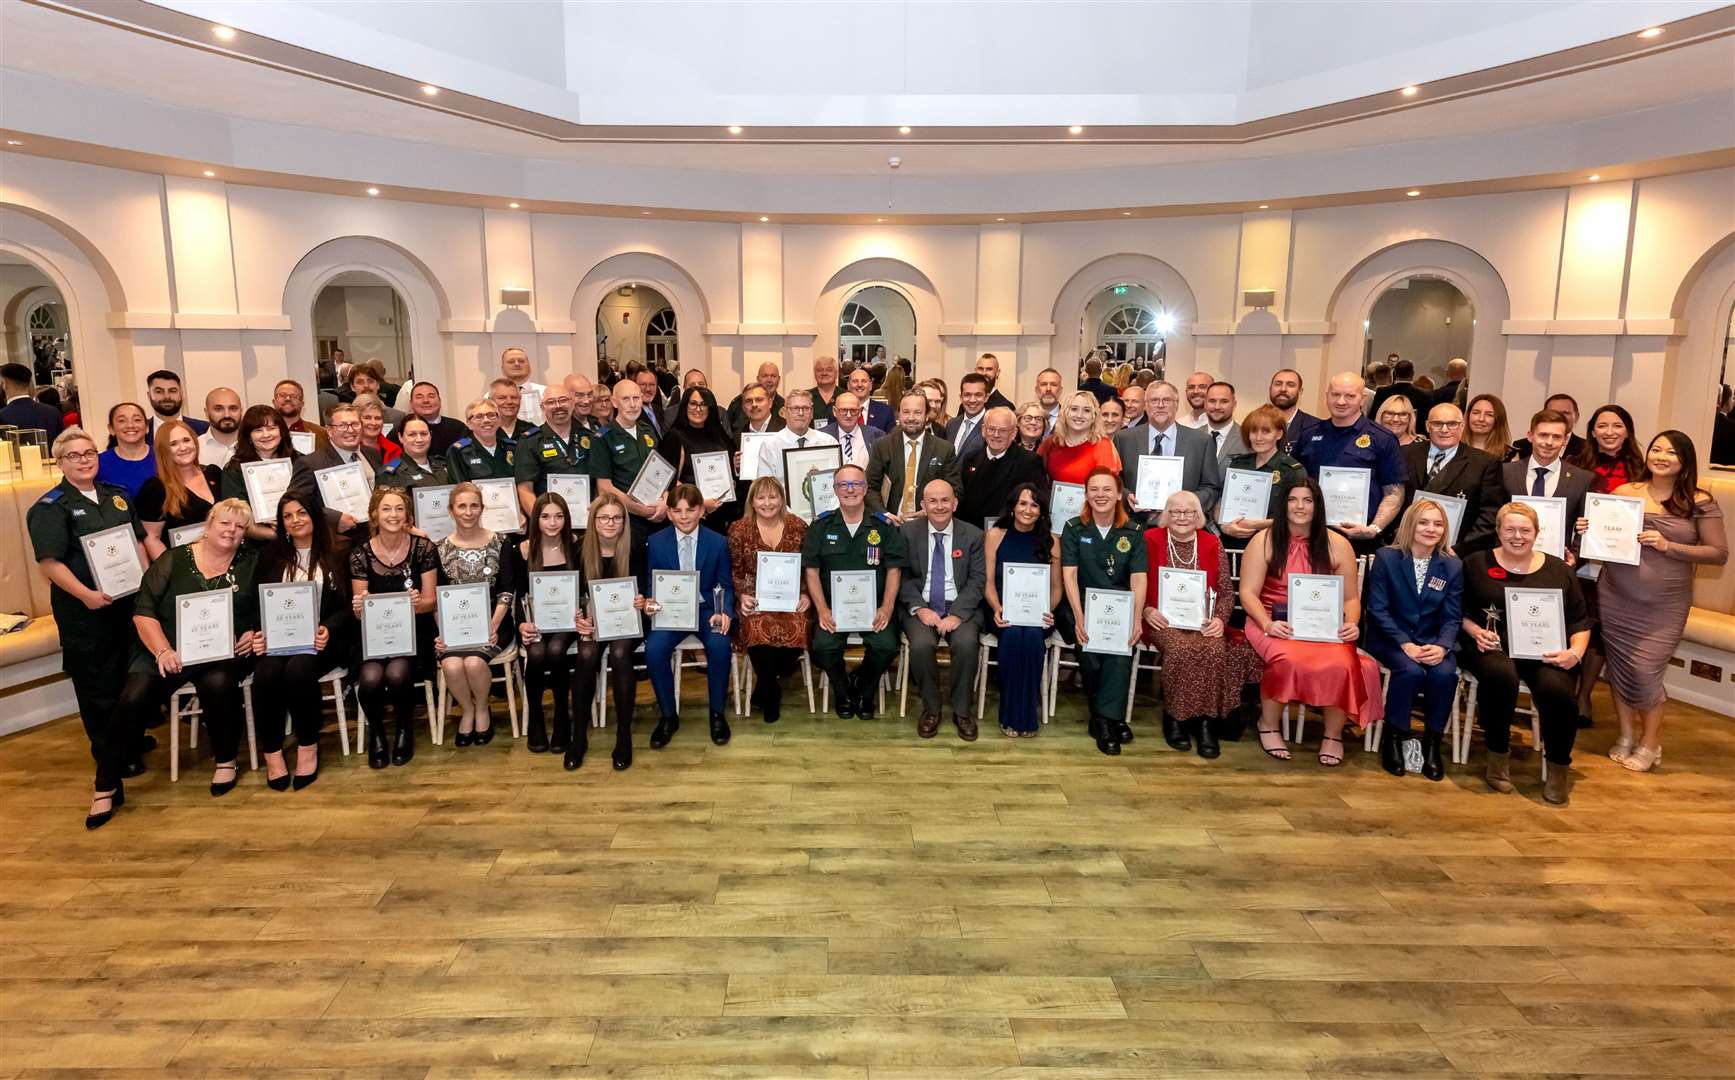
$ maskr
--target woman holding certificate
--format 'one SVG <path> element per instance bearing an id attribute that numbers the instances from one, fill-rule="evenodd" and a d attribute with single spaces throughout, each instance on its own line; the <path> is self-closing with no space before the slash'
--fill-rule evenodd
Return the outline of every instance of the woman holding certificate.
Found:
<path id="1" fill-rule="evenodd" d="M 198 439 L 189 426 L 180 420 L 167 420 L 159 426 L 156 439 L 157 474 L 143 483 L 138 495 L 138 512 L 145 529 L 145 549 L 153 561 L 173 544 L 175 531 L 192 526 L 202 526 L 221 489 L 221 469 L 214 465 L 201 465 Z"/>
<path id="2" fill-rule="evenodd" d="M 729 530 L 729 553 L 740 620 L 737 638 L 747 655 L 755 681 L 751 703 L 759 708 L 766 724 L 779 721 L 783 679 L 795 671 L 811 639 L 810 600 L 802 586 L 800 553 L 808 525 L 788 510 L 782 486 L 774 477 L 762 476 L 749 486 L 746 502 L 752 513 L 734 523 Z"/>
<path id="3" fill-rule="evenodd" d="M 1052 435 L 1040 445 L 1039 451 L 1052 482 L 1083 484 L 1092 473 L 1103 467 L 1119 471 L 1121 464 L 1110 433 L 1103 430 L 1098 400 L 1090 391 L 1078 391 L 1064 404 Z"/>
<path id="4" fill-rule="evenodd" d="M 1695 565 L 1722 566 L 1728 559 L 1728 542 L 1721 511 L 1715 500 L 1697 484 L 1696 447 L 1684 433 L 1670 429 L 1653 438 L 1644 456 L 1648 479 L 1619 488 L 1614 494 L 1643 500 L 1641 529 L 1636 533 L 1637 564 L 1605 561 L 1599 581 L 1603 638 L 1607 643 L 1606 669 L 1622 731 L 1609 755 L 1630 771 L 1647 772 L 1661 761 L 1660 730 L 1666 700 L 1663 675 L 1683 633 L 1691 604 Z"/>
<path id="5" fill-rule="evenodd" d="M 576 621 L 579 605 L 576 575 L 579 569 L 578 545 L 570 525 L 570 511 L 564 497 L 550 491 L 536 497 L 529 515 L 531 535 L 519 547 L 528 576 L 524 594 L 525 617 L 519 629 L 524 648 L 528 716 L 526 746 L 532 753 L 563 752 L 567 770 L 579 768 L 587 749 L 587 723 L 579 723 L 575 730 L 572 718 L 585 715 L 587 701 L 571 701 L 571 663 L 568 654 L 577 639 Z M 545 724 L 543 697 L 551 689 L 555 698 L 552 738 Z M 551 575 L 540 587 L 538 575 Z M 569 575 L 564 589 L 558 575 Z"/>
<path id="6" fill-rule="evenodd" d="M 387 464 L 380 472 L 378 480 L 380 486 L 408 489 L 433 486 L 443 486 L 449 483 L 446 458 L 431 453 L 432 432 L 424 418 L 412 414 L 405 419 L 397 432 L 402 449 L 401 455 Z"/>
<path id="7" fill-rule="evenodd" d="M 1441 504 L 1423 497 L 1407 508 L 1398 525 L 1395 544 L 1378 550 L 1369 573 L 1367 652 L 1391 672 L 1385 702 L 1385 716 L 1380 749 L 1382 765 L 1391 775 L 1404 776 L 1403 742 L 1410 737 L 1412 711 L 1418 692 L 1424 699 L 1421 775 L 1434 782 L 1445 775 L 1439 748 L 1449 719 L 1459 677 L 1453 651 L 1460 627 L 1463 584 L 1463 564 L 1445 551 L 1449 541 L 1448 518 Z"/>
<path id="8" fill-rule="evenodd" d="M 321 679 L 348 661 L 353 650 L 354 619 L 348 587 L 347 550 L 340 539 L 334 539 L 322 513 L 287 495 L 279 505 L 273 541 L 265 548 L 258 580 L 261 587 L 261 633 L 255 641 L 254 700 L 256 737 L 266 765 L 268 787 L 281 792 L 292 785 L 298 791 L 314 783 L 319 773 L 319 736 L 322 723 Z M 282 756 L 286 717 L 293 725 L 298 760 L 292 776 Z"/>
<path id="9" fill-rule="evenodd" d="M 1170 494 L 1158 526 L 1144 533 L 1149 565 L 1143 613 L 1146 641 L 1161 653 L 1165 742 L 1181 752 L 1196 747 L 1200 758 L 1213 759 L 1219 756 L 1219 743 L 1211 724 L 1240 705 L 1242 684 L 1257 678 L 1258 662 L 1242 636 L 1227 629 L 1233 601 L 1227 557 L 1217 537 L 1202 528 L 1205 515 L 1196 493 L 1182 490 Z"/>
<path id="10" fill-rule="evenodd" d="M 593 500 L 589 510 L 589 524 L 580 546 L 580 614 L 575 622 L 580 636 L 574 667 L 574 703 L 586 707 L 594 698 L 605 649 L 608 657 L 616 718 L 616 742 L 611 761 L 616 770 L 628 769 L 632 761 L 632 725 L 637 683 L 632 654 L 643 637 L 642 614 L 646 602 L 638 584 L 644 576 L 643 546 L 631 543 L 625 502 L 617 493 L 605 492 Z M 629 590 L 633 598 L 605 610 L 592 603 L 592 594 L 624 596 Z M 631 590 L 592 589 L 591 584 L 630 578 L 634 582 Z"/>
<path id="11" fill-rule="evenodd" d="M 493 739 L 492 718 L 489 702 L 492 660 L 513 643 L 516 627 L 508 617 L 520 588 L 517 550 L 501 536 L 481 526 L 483 503 L 480 488 L 466 480 L 456 484 L 449 495 L 449 510 L 456 529 L 436 545 L 447 586 L 484 586 L 487 604 L 470 604 L 468 595 L 441 600 L 439 608 L 440 635 L 435 638 L 435 652 L 445 676 L 445 684 L 461 710 L 454 746 L 487 745 Z"/>
<path id="12" fill-rule="evenodd" d="M 133 618 L 138 635 L 116 716 L 128 734 L 108 740 L 111 761 L 99 767 L 99 782 L 118 775 L 117 750 L 155 718 L 171 692 L 189 681 L 196 687 L 216 764 L 210 788 L 212 797 L 223 796 L 237 785 L 237 750 L 244 723 L 242 683 L 250 669 L 258 625 L 256 578 L 259 557 L 254 547 L 242 543 L 252 517 L 246 503 L 238 499 L 223 499 L 210 512 L 203 537 L 190 544 L 172 549 L 151 564 L 133 601 Z M 117 782 L 115 804 L 122 802 Z"/>
<path id="13" fill-rule="evenodd" d="M 389 763 L 401 766 L 413 758 L 415 746 L 414 710 L 417 683 L 426 678 L 432 661 L 439 558 L 434 542 L 413 534 L 414 516 L 412 499 L 407 490 L 383 485 L 375 488 L 369 504 L 369 538 L 352 549 L 348 560 L 353 612 L 361 622 L 357 651 L 347 668 L 356 676 L 358 703 L 367 718 L 369 768 L 382 769 Z M 388 750 L 386 720 L 388 705 L 398 721 L 395 736 Z M 405 601 L 395 598 L 406 593 L 408 610 Z M 369 598 L 383 601 L 369 606 Z"/>
<path id="14" fill-rule="evenodd" d="M 1039 735 L 1043 704 L 1041 687 L 1049 637 L 1063 593 L 1059 540 L 1052 531 L 1047 505 L 1039 486 L 1027 482 L 1013 489 L 1005 512 L 984 532 L 985 577 L 984 594 L 997 642 L 997 672 L 1000 692 L 999 723 L 1004 736 L 1029 738 Z"/>
<path id="15" fill-rule="evenodd" d="M 1594 475 L 1589 494 L 1615 494 L 1622 486 L 1645 478 L 1645 456 L 1636 442 L 1632 417 L 1622 406 L 1611 404 L 1600 407 L 1591 414 L 1586 430 L 1589 436 L 1573 463 Z M 1592 634 L 1581 671 L 1578 709 L 1580 729 L 1591 726 L 1593 689 L 1603 670 L 1604 662 L 1598 592 L 1599 571 L 1580 568 L 1580 587 L 1584 597 Z M 1617 740 L 1613 753 L 1618 761 L 1630 747 L 1630 742 L 1624 746 Z M 1582 534 L 1585 519 L 1581 518 L 1578 533 Z"/>
<path id="16" fill-rule="evenodd" d="M 293 495 L 305 505 L 323 509 L 315 478 L 293 446 L 287 423 L 274 407 L 255 404 L 245 412 L 238 430 L 235 452 L 222 472 L 220 496 L 224 499 L 238 499 L 248 502 L 251 510 L 260 512 L 247 532 L 250 539 L 269 541 L 273 538 L 272 526 L 279 498 Z M 279 463 L 261 467 L 260 463 Z"/>
<path id="17" fill-rule="evenodd" d="M 1465 582 L 1459 660 L 1462 670 L 1478 679 L 1481 721 L 1487 745 L 1486 782 L 1496 792 L 1510 792 L 1510 731 L 1520 679 L 1528 686 L 1539 719 L 1548 769 L 1543 795 L 1549 803 L 1566 804 L 1571 790 L 1570 756 L 1578 730 L 1576 707 L 1578 668 L 1589 642 L 1589 622 L 1574 571 L 1559 559 L 1534 549 L 1541 523 L 1535 510 L 1526 504 L 1507 503 L 1495 514 L 1497 548 L 1470 554 L 1464 561 Z"/>
<path id="18" fill-rule="evenodd" d="M 1089 729 L 1101 754 L 1119 755 L 1121 743 L 1132 739 L 1126 715 L 1133 649 L 1142 635 L 1137 609 L 1146 593 L 1147 550 L 1140 530 L 1128 520 L 1119 467 L 1098 466 L 1087 476 L 1085 513 L 1065 524 L 1061 540 L 1061 566 L 1067 605 L 1063 610 L 1062 634 L 1077 642 L 1090 713 Z M 1080 397 L 1095 399 L 1093 394 L 1076 395 L 1068 412 L 1078 407 Z M 1094 404 L 1089 415 L 1095 420 Z"/>
<path id="19" fill-rule="evenodd" d="M 1252 478 L 1241 479 L 1226 470 L 1224 491 L 1218 507 L 1223 547 L 1235 551 L 1243 550 L 1251 537 L 1273 525 L 1288 487 L 1305 475 L 1305 468 L 1283 449 L 1286 427 L 1281 410 L 1267 403 L 1255 409 L 1242 420 L 1241 430 L 1245 444 L 1252 450 L 1228 458 L 1226 469 L 1242 473 L 1260 472 L 1270 476 L 1271 483 L 1263 511 L 1253 514 L 1255 498 L 1247 498 L 1244 492 Z"/>
<path id="20" fill-rule="evenodd" d="M 1357 652 L 1360 594 L 1356 556 L 1348 540 L 1326 526 L 1324 499 L 1316 481 L 1305 477 L 1284 491 L 1283 511 L 1271 527 L 1253 538 L 1243 556 L 1240 596 L 1247 617 L 1246 636 L 1263 663 L 1259 733 L 1262 750 L 1281 761 L 1291 757 L 1278 728 L 1282 705 L 1293 702 L 1322 708 L 1325 730 L 1318 755 L 1321 766 L 1337 767 L 1344 758 L 1342 731 L 1351 713 L 1363 724 L 1372 723 L 1380 713 L 1379 672 L 1374 660 Z M 1291 575 L 1299 575 L 1300 594 L 1291 594 Z"/>
<path id="21" fill-rule="evenodd" d="M 659 444 L 658 452 L 676 468 L 676 482 L 698 485 L 699 472 L 695 459 L 701 455 L 725 454 L 725 458 L 706 457 L 698 464 L 708 478 L 707 485 L 716 484 L 720 466 L 727 465 L 733 478 L 740 473 L 736 442 L 726 432 L 714 397 L 709 389 L 694 386 L 682 393 L 667 432 Z M 740 499 L 721 499 L 721 488 L 713 487 L 710 494 L 704 496 L 705 523 L 716 531 L 723 534 L 740 513 Z"/>

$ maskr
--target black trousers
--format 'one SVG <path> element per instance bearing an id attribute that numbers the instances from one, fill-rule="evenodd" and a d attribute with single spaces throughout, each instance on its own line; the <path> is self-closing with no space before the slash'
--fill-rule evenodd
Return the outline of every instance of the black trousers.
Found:
<path id="1" fill-rule="evenodd" d="M 610 667 L 610 691 L 613 696 L 618 739 L 629 737 L 636 704 L 637 675 L 633 665 L 633 654 L 639 639 L 628 638 L 609 642 L 579 641 L 575 661 L 572 684 L 575 715 L 584 716 L 594 698 L 603 655 L 606 650 Z"/>
<path id="2" fill-rule="evenodd" d="M 115 720 L 126 678 L 132 641 L 117 638 L 98 645 L 63 642 L 63 669 L 72 684 L 82 723 L 89 741 L 93 763 L 101 768 L 112 729 L 131 733 L 121 760 L 134 753 L 134 747 L 143 733 L 144 725 L 134 727 L 123 723 L 116 729 Z"/>
<path id="3" fill-rule="evenodd" d="M 276 753 L 283 749 L 286 715 L 293 726 L 297 746 L 316 746 L 322 725 L 322 697 L 319 680 L 342 663 L 350 648 L 346 645 L 335 647 L 329 643 L 326 649 L 312 655 L 259 657 L 254 666 L 254 711 L 258 748 L 263 753 Z"/>
<path id="4" fill-rule="evenodd" d="M 541 636 L 537 641 L 522 643 L 526 665 L 525 674 L 530 719 L 539 725 L 543 720 L 543 695 L 551 689 L 554 695 L 554 716 L 556 725 L 566 722 L 570 716 L 567 695 L 573 693 L 570 674 L 573 658 L 567 654 L 577 637 L 571 633 L 555 633 Z M 583 712 L 584 701 L 574 702 L 574 712 Z"/>
<path id="5" fill-rule="evenodd" d="M 173 691 L 190 682 L 197 691 L 205 724 L 210 734 L 213 758 L 217 763 L 235 762 L 245 717 L 241 685 L 251 667 L 250 659 L 232 659 L 193 665 L 165 678 L 154 670 L 129 672 L 104 743 L 104 757 L 96 766 L 96 791 L 112 790 L 120 781 L 125 755 L 147 724 L 154 719 L 162 701 Z"/>
<path id="6" fill-rule="evenodd" d="M 1469 645 L 1459 653 L 1459 665 L 1479 681 L 1478 707 L 1489 752 L 1508 753 L 1510 748 L 1510 727 L 1515 709 L 1520 679 L 1529 688 L 1539 718 L 1546 760 L 1552 765 L 1569 766 L 1577 732 L 1577 712 L 1578 670 L 1567 671 L 1538 660 L 1513 660 L 1501 651 L 1483 652 Z"/>
<path id="7" fill-rule="evenodd" d="M 803 650 L 797 647 L 785 647 L 762 645 L 748 647 L 746 652 L 755 677 L 755 695 L 781 693 L 781 681 L 798 668 Z"/>

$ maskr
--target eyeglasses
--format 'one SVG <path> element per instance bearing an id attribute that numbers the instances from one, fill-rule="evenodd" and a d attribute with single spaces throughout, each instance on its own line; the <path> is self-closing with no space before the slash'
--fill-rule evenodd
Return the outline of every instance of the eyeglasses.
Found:
<path id="1" fill-rule="evenodd" d="M 834 481 L 834 487 L 839 490 L 856 490 L 865 488 L 865 481 Z"/>
<path id="2" fill-rule="evenodd" d="M 1426 425 L 1431 428 L 1435 428 L 1443 430 L 1449 430 L 1456 429 L 1462 426 L 1461 421 L 1437 421 L 1429 420 Z"/>
<path id="3" fill-rule="evenodd" d="M 1171 517 L 1189 517 L 1196 516 L 1199 512 L 1191 508 L 1171 508 L 1165 512 Z"/>
<path id="4" fill-rule="evenodd" d="M 60 456 L 60 460 L 75 463 L 95 462 L 99 457 L 99 452 L 93 449 L 85 451 L 71 451 L 63 452 Z"/>
<path id="5" fill-rule="evenodd" d="M 625 520 L 623 515 L 617 514 L 596 514 L 593 519 L 599 523 L 620 523 Z"/>
<path id="6" fill-rule="evenodd" d="M 362 425 L 358 422 L 353 421 L 341 423 L 332 423 L 330 426 L 333 430 L 344 431 L 356 430 Z"/>

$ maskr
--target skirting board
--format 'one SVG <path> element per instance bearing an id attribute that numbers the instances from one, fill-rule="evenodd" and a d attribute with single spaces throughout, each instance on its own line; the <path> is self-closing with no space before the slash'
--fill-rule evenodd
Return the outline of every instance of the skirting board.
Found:
<path id="1" fill-rule="evenodd" d="M 77 712 L 77 703 L 71 682 L 61 672 L 61 655 L 57 652 L 6 668 L 0 675 L 0 736 L 26 730 Z M 29 688 L 8 692 L 12 688 L 25 686 Z"/>

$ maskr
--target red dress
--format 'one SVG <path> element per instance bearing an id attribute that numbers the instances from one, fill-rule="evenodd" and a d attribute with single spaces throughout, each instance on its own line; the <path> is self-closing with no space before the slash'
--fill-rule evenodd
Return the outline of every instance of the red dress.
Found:
<path id="1" fill-rule="evenodd" d="M 1357 651 L 1355 644 L 1289 640 L 1270 637 L 1249 618 L 1246 627 L 1247 639 L 1264 664 L 1260 695 L 1267 699 L 1341 709 L 1358 724 L 1371 724 L 1383 714 L 1379 669 L 1373 658 Z M 1287 601 L 1287 577 L 1289 573 L 1312 573 L 1305 536 L 1291 539 L 1286 565 L 1279 566 L 1276 557 L 1271 560 L 1258 598 L 1269 613 Z"/>
<path id="2" fill-rule="evenodd" d="M 1118 474 L 1121 468 L 1120 460 L 1111 440 L 1105 438 L 1068 447 L 1060 444 L 1057 439 L 1051 437 L 1043 442 L 1038 452 L 1043 458 L 1051 481 L 1083 485 L 1090 473 L 1099 466 L 1110 468 Z"/>

